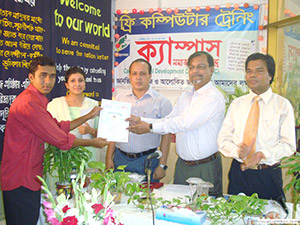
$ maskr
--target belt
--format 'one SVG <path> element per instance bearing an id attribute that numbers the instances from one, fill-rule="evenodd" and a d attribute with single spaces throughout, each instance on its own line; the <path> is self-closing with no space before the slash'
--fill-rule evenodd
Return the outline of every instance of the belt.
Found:
<path id="1" fill-rule="evenodd" d="M 153 148 L 155 149 L 151 149 L 143 152 L 137 153 L 128 153 L 123 151 L 119 149 L 121 153 L 125 155 L 130 158 L 138 158 L 142 156 L 148 155 L 155 152 L 157 149 L 158 148 Z"/>
<path id="2" fill-rule="evenodd" d="M 278 163 L 272 164 L 274 165 L 261 164 L 254 166 L 256 167 L 250 168 L 248 169 L 259 170 L 271 168 L 274 168 L 280 165 L 279 161 Z"/>
<path id="3" fill-rule="evenodd" d="M 210 156 L 199 160 L 191 161 L 187 161 L 182 159 L 185 164 L 188 165 L 192 166 L 201 164 L 209 162 L 215 160 L 217 156 L 218 152 L 214 153 L 214 154 Z"/>

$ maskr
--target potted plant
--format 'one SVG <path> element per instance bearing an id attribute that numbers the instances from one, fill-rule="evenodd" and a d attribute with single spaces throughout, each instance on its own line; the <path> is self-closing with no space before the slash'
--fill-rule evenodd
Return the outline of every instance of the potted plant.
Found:
<path id="1" fill-rule="evenodd" d="M 289 190 L 292 189 L 292 193 L 293 211 L 293 219 L 295 219 L 295 217 L 297 209 L 297 204 L 300 203 L 300 153 L 296 152 L 295 154 L 289 157 L 285 157 L 282 159 L 282 163 L 281 167 L 284 168 L 288 168 L 287 173 L 287 174 L 292 176 L 292 180 L 286 185 L 285 190 Z"/>
<path id="2" fill-rule="evenodd" d="M 70 195 L 71 195 L 71 173 L 78 173 L 82 160 L 88 161 L 91 157 L 92 153 L 84 147 L 80 147 L 72 148 L 69 150 L 62 150 L 57 147 L 50 145 L 48 145 L 45 150 L 44 161 L 43 165 L 44 167 L 43 173 L 47 179 L 48 178 L 54 179 L 54 181 L 58 181 L 56 184 L 56 188 L 58 195 L 63 191 Z M 50 186 L 53 182 L 50 182 Z"/>
<path id="3" fill-rule="evenodd" d="M 229 197 L 229 199 L 222 197 L 215 199 L 206 195 L 198 197 L 196 202 L 189 205 L 193 210 L 201 210 L 206 211 L 212 225 L 213 224 L 226 224 L 228 223 L 233 224 L 240 220 L 242 220 L 244 224 L 247 224 L 246 218 L 259 217 L 263 215 L 264 207 L 268 204 L 266 199 L 259 199 L 257 194 L 255 193 L 250 196 L 240 195 L 233 195 Z"/>
<path id="4" fill-rule="evenodd" d="M 103 189 L 108 188 L 109 191 L 115 195 L 115 203 L 119 203 L 120 202 L 121 194 L 124 192 L 129 193 L 127 192 L 132 192 L 137 189 L 138 185 L 129 184 L 130 179 L 131 180 L 129 176 L 130 172 L 125 172 L 124 168 L 125 170 L 126 165 L 119 166 L 117 169 L 118 171 L 114 172 L 112 168 L 107 170 L 105 168 L 105 164 L 102 162 L 98 162 L 92 161 L 88 163 L 89 168 L 97 168 L 99 172 L 98 172 L 91 174 L 91 180 L 93 181 L 90 185 L 93 187 L 101 190 L 101 194 L 105 190 Z"/>

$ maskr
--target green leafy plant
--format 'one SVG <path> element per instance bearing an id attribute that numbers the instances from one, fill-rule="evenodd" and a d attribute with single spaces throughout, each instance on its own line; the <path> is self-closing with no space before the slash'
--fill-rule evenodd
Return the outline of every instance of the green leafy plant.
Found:
<path id="1" fill-rule="evenodd" d="M 200 211 L 206 211 L 209 218 L 211 224 L 233 224 L 240 220 L 241 220 L 246 224 L 245 218 L 255 216 L 262 216 L 265 205 L 268 205 L 267 200 L 263 199 L 259 199 L 256 193 L 250 196 L 240 195 L 233 195 L 228 199 L 221 197 L 216 199 L 212 197 L 205 195 L 200 196 L 196 198 L 196 201 L 191 201 L 191 196 L 184 196 L 189 200 L 189 204 L 186 203 L 186 199 L 178 198 L 174 198 L 171 200 L 165 200 L 161 197 L 159 198 L 155 198 L 153 193 L 151 193 L 152 204 L 154 209 L 156 209 L 163 205 L 170 207 L 187 207 L 195 212 Z M 128 204 L 131 202 L 138 208 L 142 210 L 150 210 L 150 206 L 149 202 L 146 198 L 146 189 L 141 189 L 141 192 L 135 192 L 128 200 Z"/>
<path id="2" fill-rule="evenodd" d="M 158 208 L 162 205 L 165 205 L 169 207 L 186 207 L 196 212 L 199 211 L 206 211 L 212 225 L 213 224 L 229 224 L 227 223 L 233 224 L 240 220 L 242 220 L 246 225 L 245 218 L 248 216 L 262 216 L 263 214 L 264 206 L 267 205 L 267 200 L 259 199 L 256 193 L 251 196 L 232 195 L 228 200 L 222 197 L 216 199 L 212 197 L 205 195 L 198 197 L 195 202 L 192 202 L 190 197 L 186 196 L 187 199 L 190 199 L 191 204 L 187 204 L 182 198 L 174 198 L 170 201 L 171 200 L 165 200 L 162 198 L 155 198 L 151 193 L 153 204 L 153 208 Z M 128 204 L 132 201 L 135 206 L 140 209 L 145 210 L 150 210 L 149 204 L 143 196 L 146 195 L 136 193 L 136 194 L 130 197 Z"/>
<path id="3" fill-rule="evenodd" d="M 293 107 L 295 115 L 295 122 L 298 127 L 300 124 L 300 96 L 298 93 L 299 85 L 299 81 L 300 67 L 299 60 L 293 60 L 295 61 L 289 63 L 289 69 L 285 71 L 283 77 L 277 76 L 275 76 L 273 81 L 272 86 L 273 91 L 287 98 L 291 103 Z"/>
<path id="4" fill-rule="evenodd" d="M 198 197 L 196 202 L 189 205 L 189 207 L 195 211 L 198 210 L 206 211 L 211 222 L 211 224 L 225 224 L 229 221 L 232 225 L 236 222 L 241 219 L 246 225 L 245 218 L 247 216 L 262 216 L 263 212 L 264 206 L 267 205 L 267 200 L 259 199 L 257 194 L 255 192 L 252 196 L 237 195 L 233 195 L 227 200 L 222 197 L 215 199 L 211 197 L 207 196 L 202 196 Z"/>
<path id="5" fill-rule="evenodd" d="M 140 187 L 138 188 L 133 188 L 133 192 L 128 192 L 126 193 L 130 196 L 129 197 L 127 204 L 133 203 L 138 209 L 145 210 L 149 210 L 151 209 L 151 205 L 149 199 L 146 197 L 148 196 L 147 191 L 148 191 L 145 185 L 141 185 L 141 186 L 135 182 L 133 185 L 137 185 Z M 157 198 L 155 198 L 155 194 L 150 192 L 150 196 L 152 203 L 153 208 L 156 209 L 163 205 L 171 205 L 174 207 L 184 206 L 186 205 L 182 200 L 182 198 L 174 198 L 171 200 L 166 200 L 161 197 Z M 131 190 L 127 187 L 127 191 Z"/>
<path id="6" fill-rule="evenodd" d="M 293 218 L 295 218 L 295 214 L 297 210 L 297 205 L 300 201 L 300 153 L 296 153 L 295 155 L 289 157 L 285 157 L 282 159 L 282 163 L 281 167 L 284 168 L 288 168 L 287 173 L 287 174 L 292 176 L 292 180 L 286 185 L 285 190 L 287 191 L 291 189 L 292 191 L 293 212 Z"/>
<path id="7" fill-rule="evenodd" d="M 106 188 L 112 192 L 119 193 L 126 192 L 128 186 L 128 189 L 128 190 L 133 191 L 133 188 L 136 188 L 136 186 L 130 185 L 129 186 L 128 185 L 130 180 L 131 180 L 129 176 L 130 172 L 125 172 L 124 168 L 125 169 L 126 165 L 119 166 L 117 169 L 118 171 L 114 172 L 112 168 L 107 170 L 105 168 L 105 164 L 102 162 L 98 162 L 92 161 L 87 164 L 91 168 L 95 168 L 99 170 L 99 172 L 91 174 L 91 180 L 94 180 L 93 181 L 90 185 L 102 191 Z"/>
<path id="8" fill-rule="evenodd" d="M 230 93 L 222 89 L 221 87 L 217 86 L 217 87 L 223 95 L 225 99 L 225 103 L 226 109 L 225 113 L 226 113 L 229 107 L 233 100 L 241 96 L 245 95 L 249 93 L 249 89 L 245 90 L 245 91 L 239 86 L 234 86 L 234 92 L 232 93 Z"/>
<path id="9" fill-rule="evenodd" d="M 80 146 L 81 147 L 72 148 L 69 150 L 61 150 L 57 147 L 50 145 L 45 149 L 44 160 L 43 164 L 44 168 L 43 172 L 45 176 L 50 175 L 54 177 L 58 177 L 59 184 L 70 183 L 70 178 L 72 171 L 74 168 L 78 171 L 80 167 L 82 160 L 88 161 L 91 158 L 92 154 L 90 151 L 85 148 Z"/>

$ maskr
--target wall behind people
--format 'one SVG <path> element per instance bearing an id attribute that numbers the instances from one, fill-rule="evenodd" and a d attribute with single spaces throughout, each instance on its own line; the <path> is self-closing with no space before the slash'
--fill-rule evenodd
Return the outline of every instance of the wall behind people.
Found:
<path id="1" fill-rule="evenodd" d="M 100 1 L 94 0 L 67 1 L 53 0 L 48 1 L 38 0 L 30 0 L 26 1 L 20 0 L 2 0 L 0 4 L 0 21 L 1 25 L 0 36 L 0 58 L 1 62 L 0 69 L 0 108 L 1 112 L 0 135 L 0 140 L 2 144 L 6 120 L 8 115 L 9 107 L 18 94 L 28 87 L 29 83 L 28 75 L 28 67 L 32 59 L 40 55 L 49 56 L 55 59 L 56 63 L 57 75 L 56 84 L 50 96 L 48 96 L 50 100 L 54 97 L 66 95 L 66 89 L 64 85 L 64 73 L 72 66 L 79 66 L 86 72 L 87 76 L 86 82 L 87 86 L 86 90 L 84 94 L 99 101 L 102 98 L 111 98 L 111 72 L 112 68 L 111 35 L 111 0 L 104 0 Z"/>

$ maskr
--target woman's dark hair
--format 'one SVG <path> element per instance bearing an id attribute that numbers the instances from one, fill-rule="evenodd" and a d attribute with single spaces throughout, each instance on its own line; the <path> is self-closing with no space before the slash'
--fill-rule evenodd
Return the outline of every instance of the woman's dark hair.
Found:
<path id="1" fill-rule="evenodd" d="M 72 67 L 66 71 L 65 76 L 65 83 L 67 83 L 70 76 L 75 73 L 79 73 L 83 75 L 85 81 L 86 75 L 85 73 L 81 68 L 77 67 Z"/>

